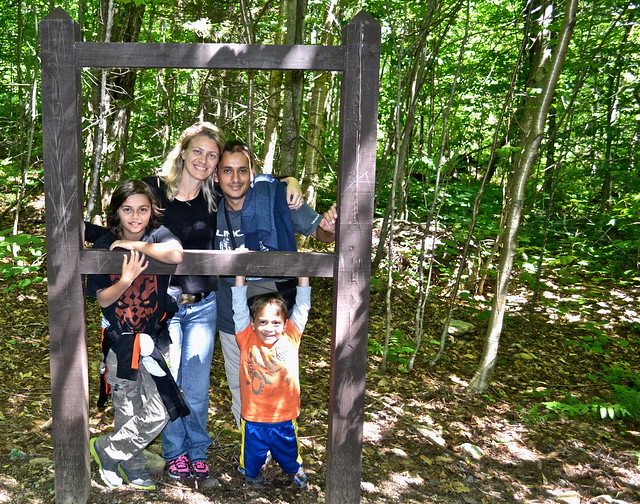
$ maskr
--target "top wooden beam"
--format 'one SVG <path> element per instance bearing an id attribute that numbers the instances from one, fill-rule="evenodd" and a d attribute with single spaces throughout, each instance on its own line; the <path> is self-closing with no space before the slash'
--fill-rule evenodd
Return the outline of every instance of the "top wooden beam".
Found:
<path id="1" fill-rule="evenodd" d="M 76 64 L 82 67 L 115 68 L 151 68 L 216 69 L 296 70 L 325 71 L 344 71 L 345 51 L 344 46 L 282 45 L 233 44 L 221 44 L 205 43 L 199 44 L 177 43 L 103 43 L 81 42 L 75 44 Z"/>
<path id="2" fill-rule="evenodd" d="M 282 70 L 334 71 L 345 71 L 346 50 L 344 46 L 297 45 L 226 44 L 200 43 L 161 43 L 85 42 L 77 41 L 73 44 L 75 65 L 79 67 L 114 68 L 170 68 L 193 69 Z M 47 22 L 64 21 L 73 21 L 68 13 L 61 8 L 56 8 L 42 20 Z"/>

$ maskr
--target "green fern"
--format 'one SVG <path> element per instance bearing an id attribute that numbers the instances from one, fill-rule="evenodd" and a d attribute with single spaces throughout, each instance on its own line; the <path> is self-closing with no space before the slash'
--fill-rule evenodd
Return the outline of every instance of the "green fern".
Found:
<path id="1" fill-rule="evenodd" d="M 635 387 L 630 387 L 623 385 L 616 385 L 612 385 L 614 391 L 614 395 L 618 404 L 625 409 L 629 416 L 635 419 L 640 419 L 640 390 L 634 386 Z"/>

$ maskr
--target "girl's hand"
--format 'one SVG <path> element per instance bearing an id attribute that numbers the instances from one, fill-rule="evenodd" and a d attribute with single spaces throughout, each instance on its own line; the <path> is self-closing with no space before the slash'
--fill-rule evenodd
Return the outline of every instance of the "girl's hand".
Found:
<path id="1" fill-rule="evenodd" d="M 129 285 L 144 271 L 146 270 L 149 264 L 145 255 L 135 250 L 132 250 L 129 258 L 125 253 L 123 260 L 121 280 Z"/>
<path id="2" fill-rule="evenodd" d="M 119 248 L 129 250 L 135 250 L 135 245 L 137 242 L 129 240 L 128 240 L 118 239 L 120 240 L 116 240 L 110 245 L 109 249 L 112 250 Z"/>
<path id="3" fill-rule="evenodd" d="M 110 306 L 120 298 L 132 284 L 135 279 L 148 267 L 148 262 L 144 254 L 136 250 L 132 250 L 129 256 L 124 253 L 121 276 L 116 283 L 108 287 L 97 291 L 96 295 L 99 305 L 103 308 Z"/>
<path id="4" fill-rule="evenodd" d="M 286 198 L 288 205 L 291 210 L 297 210 L 302 206 L 303 202 L 303 196 L 301 188 L 297 179 L 293 177 L 288 177 L 283 180 L 287 185 L 287 191 Z"/>
<path id="5" fill-rule="evenodd" d="M 235 286 L 244 286 L 245 284 L 245 276 L 236 276 L 235 279 Z"/>

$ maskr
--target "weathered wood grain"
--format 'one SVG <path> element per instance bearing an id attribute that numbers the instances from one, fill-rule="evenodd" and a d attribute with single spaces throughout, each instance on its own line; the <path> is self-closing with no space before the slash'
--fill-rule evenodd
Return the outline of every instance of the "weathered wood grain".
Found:
<path id="1" fill-rule="evenodd" d="M 84 67 L 115 68 L 182 68 L 205 69 L 209 68 L 228 69 L 288 70 L 340 71 L 344 69 L 344 47 L 340 46 L 284 45 L 230 44 L 145 43 L 100 43 L 86 42 L 76 44 L 77 64 Z"/>
<path id="2" fill-rule="evenodd" d="M 290 276 L 332 277 L 335 257 L 332 253 L 260 252 L 204 251 L 185 250 L 183 262 L 178 265 L 169 265 L 149 258 L 150 265 L 146 272 L 157 274 L 175 274 L 267 276 L 275 277 Z M 81 252 L 80 265 L 80 272 L 84 274 L 95 273 L 115 274 L 121 272 L 123 252 L 103 250 L 94 250 L 88 249 Z"/>
<path id="3" fill-rule="evenodd" d="M 341 87 L 338 193 L 339 215 L 335 249 L 338 259 L 335 264 L 334 277 L 334 314 L 332 339 L 326 496 L 328 504 L 354 503 L 360 500 L 361 463 L 367 351 L 371 263 L 371 243 L 374 203 L 380 44 L 380 24 L 367 13 L 362 11 L 344 28 L 343 39 L 347 52 Z"/>
<path id="4" fill-rule="evenodd" d="M 47 242 L 48 301 L 54 449 L 55 489 L 56 502 L 73 504 L 87 501 L 90 485 L 88 407 L 88 363 L 85 339 L 86 333 L 83 289 L 79 268 L 79 253 L 83 245 L 80 229 L 82 221 L 81 128 L 81 91 L 80 70 L 75 64 L 73 45 L 80 37 L 80 27 L 61 9 L 56 9 L 40 22 L 42 58 L 43 162 L 44 166 Z"/>

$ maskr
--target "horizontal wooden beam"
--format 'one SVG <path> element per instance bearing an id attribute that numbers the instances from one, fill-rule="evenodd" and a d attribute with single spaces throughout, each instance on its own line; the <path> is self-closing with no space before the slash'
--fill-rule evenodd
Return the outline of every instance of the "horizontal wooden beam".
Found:
<path id="1" fill-rule="evenodd" d="M 159 68 L 208 69 L 212 68 L 227 69 L 288 70 L 344 71 L 346 49 L 342 46 L 231 44 L 147 43 L 110 43 L 80 42 L 75 44 L 76 65 L 80 67 L 115 68 Z"/>
<path id="2" fill-rule="evenodd" d="M 178 265 L 169 265 L 152 259 L 146 272 L 155 274 L 224 275 L 268 276 L 275 277 L 290 276 L 333 277 L 335 254 L 315 252 L 304 253 L 292 252 L 263 252 L 203 251 L 186 250 L 184 254 L 183 262 Z M 117 251 L 85 249 L 80 252 L 80 274 L 115 274 L 121 272 L 123 252 Z"/>

